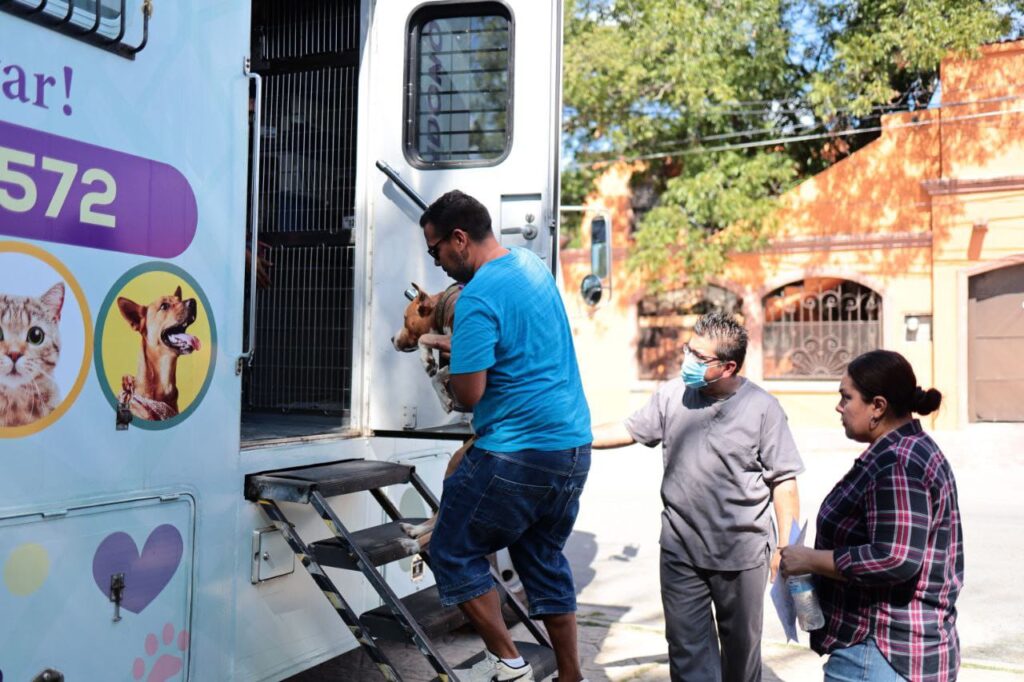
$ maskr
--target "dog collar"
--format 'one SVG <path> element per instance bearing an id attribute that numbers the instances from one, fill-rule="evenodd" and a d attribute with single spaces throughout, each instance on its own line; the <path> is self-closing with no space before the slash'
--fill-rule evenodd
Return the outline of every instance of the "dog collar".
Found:
<path id="1" fill-rule="evenodd" d="M 434 312 L 434 328 L 444 332 L 451 332 L 446 327 L 447 310 L 449 305 L 453 305 L 464 285 L 458 283 L 454 283 L 447 288 L 443 293 Z M 454 320 L 454 310 L 452 313 L 452 320 Z"/>

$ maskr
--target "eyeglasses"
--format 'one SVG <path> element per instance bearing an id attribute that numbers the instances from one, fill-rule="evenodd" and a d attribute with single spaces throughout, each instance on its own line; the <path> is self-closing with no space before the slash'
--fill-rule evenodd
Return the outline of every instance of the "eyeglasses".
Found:
<path id="1" fill-rule="evenodd" d="M 439 239 L 432 245 L 428 245 L 427 250 L 428 255 L 435 261 L 439 259 L 439 248 L 441 244 L 451 238 L 452 232 L 447 235 Z"/>
<path id="2" fill-rule="evenodd" d="M 720 358 L 713 356 L 707 356 L 701 353 L 694 351 L 688 343 L 683 344 L 683 353 L 692 355 L 700 361 L 704 363 L 721 362 Z"/>

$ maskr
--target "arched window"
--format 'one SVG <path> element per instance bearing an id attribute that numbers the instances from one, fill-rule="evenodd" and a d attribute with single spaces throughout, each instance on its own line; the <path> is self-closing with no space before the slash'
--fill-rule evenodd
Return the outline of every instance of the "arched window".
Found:
<path id="1" fill-rule="evenodd" d="M 682 363 L 683 345 L 690 338 L 693 327 L 701 315 L 715 311 L 723 311 L 738 315 L 742 309 L 742 301 L 735 293 L 718 286 L 710 285 L 699 289 L 677 290 L 644 297 L 638 304 L 638 321 L 639 329 L 638 352 L 639 378 L 643 380 L 666 380 L 678 375 Z"/>
<path id="2" fill-rule="evenodd" d="M 763 299 L 764 319 L 763 351 L 765 379 L 836 379 L 841 378 L 849 362 L 861 353 L 878 348 L 881 342 L 881 298 L 876 292 L 858 283 L 836 278 L 808 278 L 776 289 Z"/>

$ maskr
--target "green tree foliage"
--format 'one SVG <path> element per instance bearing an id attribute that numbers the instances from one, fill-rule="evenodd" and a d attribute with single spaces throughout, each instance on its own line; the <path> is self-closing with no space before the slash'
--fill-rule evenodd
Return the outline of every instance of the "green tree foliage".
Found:
<path id="1" fill-rule="evenodd" d="M 564 99 L 565 148 L 572 164 L 563 177 L 563 201 L 577 203 L 592 185 L 595 162 L 617 158 L 650 160 L 643 180 L 660 188 L 659 203 L 640 220 L 629 265 L 651 284 L 696 285 L 723 268 L 728 252 L 756 249 L 772 231 L 771 217 L 777 195 L 872 140 L 878 133 L 852 131 L 877 127 L 881 114 L 925 106 L 936 88 L 939 61 L 949 53 L 971 53 L 978 45 L 1018 34 L 1022 0 L 566 0 Z"/>
<path id="2" fill-rule="evenodd" d="M 564 170 L 561 177 L 561 205 L 566 206 L 577 206 L 582 205 L 586 197 L 590 192 L 604 165 L 580 165 Z M 562 213 L 560 224 L 562 239 L 566 246 L 573 247 L 580 247 L 580 234 L 583 214 L 576 211 Z"/>

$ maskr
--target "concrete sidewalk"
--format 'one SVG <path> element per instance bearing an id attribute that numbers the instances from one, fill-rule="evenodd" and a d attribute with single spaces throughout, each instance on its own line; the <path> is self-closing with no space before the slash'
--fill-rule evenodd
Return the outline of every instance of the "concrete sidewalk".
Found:
<path id="1" fill-rule="evenodd" d="M 660 448 L 635 447 L 595 453 L 576 528 L 565 551 L 571 560 L 578 589 L 581 656 L 589 681 L 669 680 L 664 629 L 658 582 L 658 541 L 661 506 L 659 487 L 662 466 Z M 957 479 L 965 538 L 966 584 L 958 602 L 961 648 L 964 661 L 959 679 L 965 682 L 1024 681 L 1024 595 L 1017 585 L 1024 558 L 1024 425 L 974 425 L 962 432 L 933 434 L 952 464 Z M 803 516 L 812 519 L 808 532 L 813 543 L 813 521 L 821 501 L 863 448 L 845 439 L 839 426 L 834 430 L 802 430 L 795 433 L 807 470 L 799 479 Z M 808 649 L 804 633 L 800 644 L 787 643 L 770 602 L 766 597 L 763 653 L 765 681 L 803 682 L 822 679 L 822 659 Z M 297 682 L 382 679 L 361 651 L 354 651 L 291 679 Z M 385 649 L 407 680 L 430 680 L 434 674 L 412 646 L 385 644 Z M 456 632 L 440 643 L 449 661 L 462 661 L 482 646 L 471 632 Z"/>
<path id="2" fill-rule="evenodd" d="M 579 627 L 580 653 L 589 682 L 666 681 L 670 679 L 663 628 L 618 622 L 609 619 L 607 612 L 582 604 Z M 764 682 L 802 682 L 822 679 L 822 659 L 802 645 L 766 640 L 762 646 Z M 290 678 L 290 682 L 374 681 L 384 679 L 361 650 L 355 650 L 304 673 Z M 427 682 L 436 676 L 416 649 L 409 645 L 380 642 L 386 654 L 408 682 Z M 1024 679 L 1024 669 L 968 660 L 961 669 L 959 679 L 963 682 L 1019 682 Z M 478 652 L 481 646 L 478 637 L 470 631 L 457 631 L 437 643 L 449 661 L 461 661 Z M 512 631 L 517 639 L 530 639 L 521 625 Z"/>
<path id="3" fill-rule="evenodd" d="M 670 679 L 663 629 L 617 623 L 603 623 L 598 619 L 581 619 L 580 633 L 581 655 L 585 663 L 585 673 L 590 682 L 640 680 L 653 682 Z M 802 645 L 765 639 L 762 648 L 764 682 L 802 682 L 822 679 L 822 666 L 825 660 L 809 650 L 806 643 Z M 976 661 L 965 661 L 958 679 L 964 682 L 1010 682 L 1024 680 L 1024 668 Z"/>

